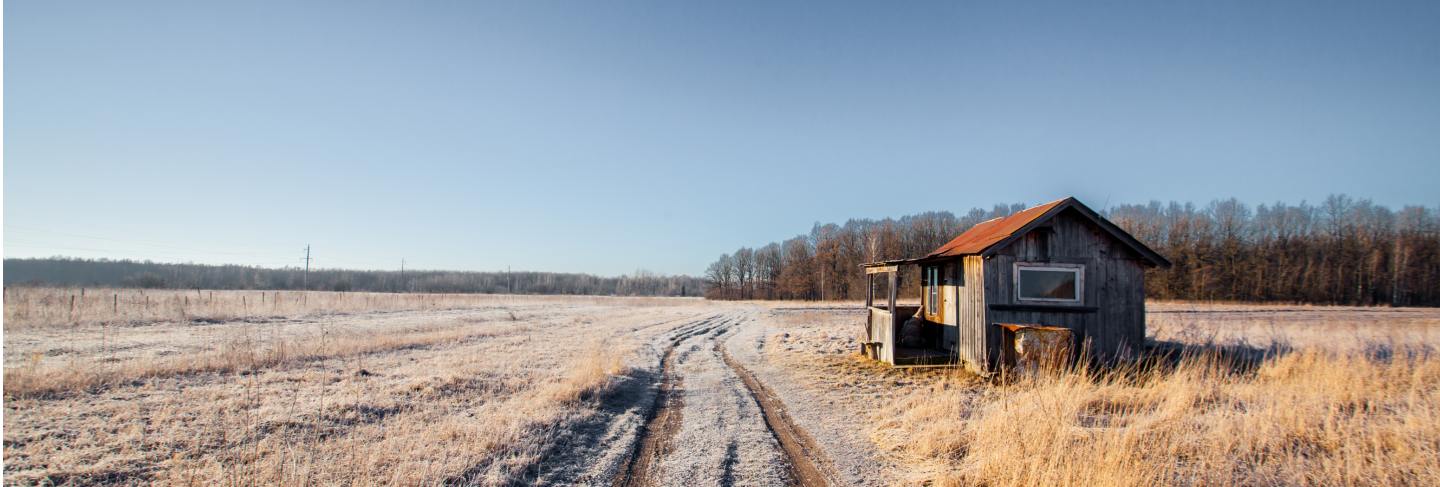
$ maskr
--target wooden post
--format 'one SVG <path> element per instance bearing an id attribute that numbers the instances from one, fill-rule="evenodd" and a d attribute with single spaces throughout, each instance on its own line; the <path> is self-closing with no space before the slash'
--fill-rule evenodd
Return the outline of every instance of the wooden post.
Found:
<path id="1" fill-rule="evenodd" d="M 887 274 L 889 277 L 889 286 L 890 286 L 888 298 L 888 306 L 893 318 L 895 315 L 895 309 L 897 297 L 898 277 L 898 271 Z"/>
<path id="2" fill-rule="evenodd" d="M 868 308 L 873 306 L 874 289 L 873 288 L 874 283 L 873 274 L 866 273 L 868 274 L 866 275 L 867 281 L 866 306 Z"/>
<path id="3" fill-rule="evenodd" d="M 112 314 L 118 314 L 118 293 L 113 294 L 112 309 Z"/>

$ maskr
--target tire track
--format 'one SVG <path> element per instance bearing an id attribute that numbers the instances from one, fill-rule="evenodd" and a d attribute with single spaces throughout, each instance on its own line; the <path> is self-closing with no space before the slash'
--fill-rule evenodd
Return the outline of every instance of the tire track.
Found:
<path id="1" fill-rule="evenodd" d="M 782 481 L 787 485 L 828 486 L 835 477 L 812 438 L 792 422 L 779 398 L 774 395 L 751 373 L 732 358 L 725 349 L 723 342 L 746 319 L 740 316 L 716 315 L 679 327 L 674 331 L 662 356 L 660 385 L 653 406 L 640 430 L 629 460 L 612 482 L 615 487 L 653 486 L 671 484 L 709 468 L 716 469 L 714 478 L 700 477 L 726 486 L 735 483 L 755 483 L 756 460 L 763 460 L 759 467 L 772 473 L 764 483 Z M 715 405 L 716 394 L 751 404 L 738 421 L 720 429 L 723 445 L 715 445 L 719 450 L 701 448 L 700 453 L 718 458 L 718 464 L 696 464 L 676 455 L 694 455 L 696 446 L 676 440 L 682 430 L 713 428 L 714 417 L 705 417 L 706 404 Z M 684 414 L 687 394 L 697 394 L 699 417 L 689 418 Z M 692 391 L 685 390 L 684 369 L 701 375 L 702 384 Z M 716 373 L 729 377 L 719 391 L 713 389 Z M 755 447 L 770 453 L 755 456 Z M 776 470 L 778 463 L 784 463 L 783 470 Z M 775 441 L 762 440 L 767 435 Z M 672 470 L 682 464 L 681 471 Z"/>
<path id="2" fill-rule="evenodd" d="M 707 333 L 719 325 L 715 324 L 719 314 L 676 328 L 662 356 L 661 365 L 661 383 L 651 408 L 638 434 L 638 438 L 626 465 L 611 484 L 617 487 L 638 487 L 658 484 L 652 477 L 656 472 L 658 463 L 673 449 L 673 439 L 682 424 L 683 397 L 676 392 L 682 385 L 682 380 L 675 370 L 675 350 L 678 345 L 691 337 Z"/>
<path id="3" fill-rule="evenodd" d="M 811 486 L 828 486 L 835 477 L 830 466 L 813 439 L 790 418 L 782 401 L 768 389 L 747 369 L 737 363 L 726 350 L 721 341 L 717 341 L 715 348 L 725 362 L 740 378 L 761 410 L 767 427 L 780 445 L 786 459 L 790 485 Z"/>

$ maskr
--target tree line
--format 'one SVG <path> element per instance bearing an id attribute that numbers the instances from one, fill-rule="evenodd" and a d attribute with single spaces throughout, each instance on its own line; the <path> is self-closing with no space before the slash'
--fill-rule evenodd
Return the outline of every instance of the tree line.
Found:
<path id="1" fill-rule="evenodd" d="M 696 277 L 663 275 L 641 270 L 629 275 L 606 277 L 580 273 L 525 272 L 397 271 L 327 269 L 271 268 L 233 265 L 172 264 L 144 261 L 68 258 L 57 257 L 33 259 L 4 259 L 4 280 L 6 286 L 28 285 L 35 286 L 156 288 L 173 289 L 312 290 L 390 292 L 552 294 L 573 295 L 670 296 L 701 296 L 704 282 Z"/>
<path id="2" fill-rule="evenodd" d="M 1334 194 L 1318 204 L 1263 204 L 1253 207 L 1234 199 L 1217 200 L 1203 206 L 1178 202 L 1119 205 L 1100 212 L 1173 262 L 1172 268 L 1146 271 L 1146 296 L 1161 299 L 1292 302 L 1329 304 L 1419 306 L 1440 306 L 1440 210 L 1412 205 L 1396 210 L 1364 200 Z M 721 256 L 706 269 L 707 297 L 718 299 L 858 300 L 864 298 L 866 281 L 859 267 L 860 263 L 925 255 L 978 222 L 1011 214 L 1028 207 L 1022 204 L 1001 204 L 988 209 L 975 208 L 960 216 L 944 211 L 882 219 L 853 219 L 841 224 L 815 224 L 809 233 L 756 248 L 745 247 Z M 915 266 L 901 266 L 902 297 L 919 297 Z"/>

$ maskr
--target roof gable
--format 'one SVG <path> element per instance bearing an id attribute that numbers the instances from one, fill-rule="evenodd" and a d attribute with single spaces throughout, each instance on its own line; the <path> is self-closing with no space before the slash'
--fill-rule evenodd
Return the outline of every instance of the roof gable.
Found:
<path id="1" fill-rule="evenodd" d="M 1111 236 L 1133 249 L 1150 264 L 1163 267 L 1170 267 L 1170 262 L 1123 230 L 1098 214 L 1073 197 L 1063 199 L 1026 209 L 1006 217 L 997 218 L 977 224 L 926 256 L 922 259 L 953 257 L 968 255 L 987 255 L 1009 243 L 1068 208 L 1073 208 Z"/>

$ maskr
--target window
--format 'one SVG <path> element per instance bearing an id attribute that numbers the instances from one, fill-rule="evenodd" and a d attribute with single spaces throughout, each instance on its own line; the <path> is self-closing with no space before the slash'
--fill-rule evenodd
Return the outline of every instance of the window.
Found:
<path id="1" fill-rule="evenodd" d="M 1015 284 L 1017 301 L 1081 304 L 1083 295 L 1083 266 L 1075 264 L 1033 263 L 1017 263 L 1015 267 Z"/>
<path id="2" fill-rule="evenodd" d="M 925 268 L 925 280 L 927 284 L 927 292 L 926 297 L 927 301 L 926 306 L 927 313 L 933 315 L 940 315 L 939 300 L 941 283 L 939 266 L 930 266 Z"/>

